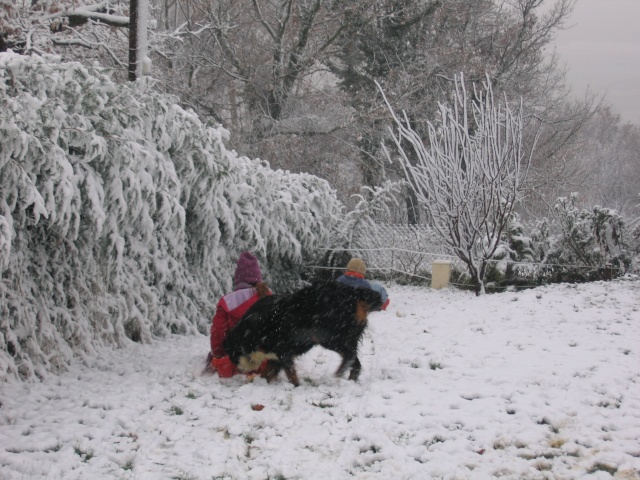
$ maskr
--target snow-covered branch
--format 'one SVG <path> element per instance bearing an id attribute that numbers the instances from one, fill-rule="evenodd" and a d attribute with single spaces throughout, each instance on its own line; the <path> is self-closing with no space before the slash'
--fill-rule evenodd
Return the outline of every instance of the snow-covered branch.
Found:
<path id="1" fill-rule="evenodd" d="M 17 5 L 5 12 L 5 16 L 0 16 L 0 51 L 12 50 L 18 53 L 27 54 L 33 52 L 39 54 L 56 52 L 56 47 L 79 47 L 83 50 L 92 49 L 102 50 L 107 45 L 113 51 L 120 42 L 120 38 L 116 31 L 121 29 L 128 30 L 130 20 L 125 9 L 126 5 L 116 2 L 106 2 L 83 5 L 81 1 L 70 2 L 65 0 L 51 4 L 44 5 L 45 2 L 33 2 Z M 102 37 L 97 41 L 88 40 L 89 36 Z M 87 53 L 78 54 L 78 58 L 86 57 Z M 66 52 L 74 51 L 70 49 Z"/>
<path id="2" fill-rule="evenodd" d="M 418 199 L 432 218 L 435 228 L 467 265 L 479 293 L 484 291 L 483 280 L 487 262 L 495 251 L 520 193 L 521 175 L 520 167 L 524 157 L 522 104 L 514 111 L 506 101 L 501 104 L 495 100 L 489 77 L 481 87 L 475 86 L 471 97 L 461 75 L 456 78 L 451 104 L 439 103 L 439 123 L 427 122 L 427 130 L 425 139 L 411 126 L 411 120 L 405 113 L 401 119 L 396 115 L 382 90 L 383 97 L 394 120 L 396 129 L 389 129 L 403 170 Z M 387 156 L 391 161 L 392 155 L 383 144 Z"/>
<path id="3" fill-rule="evenodd" d="M 83 9 L 79 9 L 67 12 L 55 14 L 55 17 L 52 15 L 48 16 L 52 18 L 58 17 L 66 17 L 70 25 L 79 25 L 88 22 L 90 19 L 110 26 L 128 28 L 129 26 L 129 17 L 110 14 L 98 11 L 92 11 Z"/>

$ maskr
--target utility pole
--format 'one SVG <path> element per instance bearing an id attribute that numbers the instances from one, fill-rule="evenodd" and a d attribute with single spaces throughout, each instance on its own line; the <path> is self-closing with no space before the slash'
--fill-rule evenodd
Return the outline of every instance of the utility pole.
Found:
<path id="1" fill-rule="evenodd" d="M 149 0 L 130 0 L 130 10 L 129 57 L 128 80 L 133 81 L 142 76 L 150 73 L 151 67 L 151 61 L 147 55 L 148 45 L 147 36 L 149 9 Z"/>
<path id="2" fill-rule="evenodd" d="M 137 66 L 139 59 L 137 58 L 138 54 L 138 0 L 130 0 L 130 11 L 129 34 L 129 56 L 128 79 L 130 81 L 136 81 L 138 71 Z"/>

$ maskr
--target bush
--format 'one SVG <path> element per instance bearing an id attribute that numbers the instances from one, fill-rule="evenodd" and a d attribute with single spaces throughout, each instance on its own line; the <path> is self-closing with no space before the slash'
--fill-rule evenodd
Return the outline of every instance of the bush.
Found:
<path id="1" fill-rule="evenodd" d="M 75 354 L 94 354 L 97 346 L 121 346 L 132 340 L 146 342 L 159 335 L 207 332 L 217 299 L 231 287 L 235 261 L 242 250 L 251 250 L 258 255 L 268 280 L 278 290 L 296 281 L 307 256 L 326 242 L 343 209 L 329 185 L 316 177 L 271 170 L 267 163 L 242 157 L 224 147 L 229 133 L 222 128 L 206 125 L 192 112 L 179 108 L 172 97 L 155 92 L 151 80 L 117 85 L 100 70 L 63 62 L 57 57 L 29 57 L 0 52 L 0 322 L 0 381 L 9 376 L 29 377 L 64 367 Z"/>
<path id="2" fill-rule="evenodd" d="M 590 209 L 582 209 L 577 206 L 577 199 L 574 195 L 568 198 L 560 198 L 555 207 L 556 217 L 539 219 L 530 227 L 525 226 L 516 214 L 512 216 L 503 240 L 487 269 L 486 279 L 489 291 L 493 288 L 500 290 L 508 286 L 531 287 L 547 283 L 566 282 L 581 282 L 610 279 L 626 272 L 630 267 L 634 249 L 629 246 L 628 239 L 633 237 L 628 234 L 625 220 L 614 210 L 597 206 Z"/>
<path id="3" fill-rule="evenodd" d="M 591 209 L 581 209 L 576 206 L 577 198 L 575 194 L 568 198 L 560 198 L 555 207 L 560 233 L 551 242 L 544 262 L 549 265 L 548 273 L 558 275 L 566 281 L 583 281 L 606 278 L 612 268 L 615 276 L 623 274 L 629 267 L 631 260 L 625 221 L 615 210 L 596 206 Z M 569 270 L 567 266 L 574 267 Z"/>

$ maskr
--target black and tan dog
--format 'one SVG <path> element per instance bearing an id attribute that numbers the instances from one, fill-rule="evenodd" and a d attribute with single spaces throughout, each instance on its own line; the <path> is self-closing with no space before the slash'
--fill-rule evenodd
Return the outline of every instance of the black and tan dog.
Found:
<path id="1" fill-rule="evenodd" d="M 382 304 L 380 294 L 370 289 L 352 287 L 334 282 L 325 284 L 308 286 L 288 296 L 270 296 L 257 301 L 228 334 L 224 342 L 224 347 L 231 360 L 242 371 L 256 370 L 265 359 L 269 361 L 262 376 L 272 382 L 283 368 L 289 380 L 296 387 L 299 383 L 293 360 L 316 345 L 320 345 L 342 355 L 342 362 L 335 374 L 339 377 L 350 368 L 349 380 L 357 380 L 361 369 L 361 364 L 358 358 L 358 346 L 367 324 L 368 311 L 379 309 Z"/>

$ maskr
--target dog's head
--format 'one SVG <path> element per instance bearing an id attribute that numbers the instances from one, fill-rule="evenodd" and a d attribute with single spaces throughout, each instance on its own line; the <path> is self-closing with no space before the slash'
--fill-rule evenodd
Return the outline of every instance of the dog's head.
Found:
<path id="1" fill-rule="evenodd" d="M 362 300 L 356 300 L 356 311 L 354 316 L 356 321 L 360 324 L 366 324 L 368 316 L 368 314 L 371 309 L 371 304 L 368 303 Z"/>
<path id="2" fill-rule="evenodd" d="M 367 314 L 371 311 L 379 310 L 383 303 L 381 295 L 376 291 L 362 287 L 351 289 L 351 298 L 355 299 L 356 307 L 356 319 L 359 321 L 366 321 Z"/>

